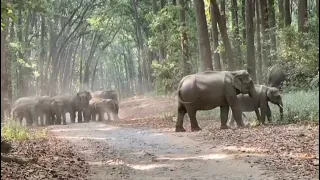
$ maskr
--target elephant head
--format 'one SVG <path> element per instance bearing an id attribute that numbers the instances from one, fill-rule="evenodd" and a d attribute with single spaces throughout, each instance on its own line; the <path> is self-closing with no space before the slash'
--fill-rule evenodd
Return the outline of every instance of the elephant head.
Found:
<path id="1" fill-rule="evenodd" d="M 111 89 L 107 89 L 109 90 L 102 91 L 100 95 L 101 97 L 105 99 L 109 99 L 118 100 L 118 96 L 115 90 Z"/>
<path id="2" fill-rule="evenodd" d="M 76 95 L 76 106 L 77 106 L 82 109 L 86 108 L 89 104 L 89 102 L 92 98 L 91 94 L 89 93 L 91 92 L 85 91 L 79 91 Z"/>
<path id="3" fill-rule="evenodd" d="M 268 101 L 269 101 L 274 104 L 277 105 L 278 105 L 280 114 L 280 120 L 283 120 L 283 104 L 280 92 L 277 88 L 273 87 L 268 87 L 267 90 L 267 95 Z"/>
<path id="4" fill-rule="evenodd" d="M 231 72 L 232 76 L 232 85 L 237 91 L 237 93 L 247 94 L 251 92 L 254 87 L 252 79 L 250 76 L 250 74 L 245 70 L 240 70 L 236 71 L 233 71 Z"/>
<path id="5" fill-rule="evenodd" d="M 119 109 L 117 101 L 116 101 L 112 99 L 102 99 L 101 105 L 108 111 L 109 111 L 113 114 L 114 114 L 116 119 L 119 119 L 118 114 Z"/>

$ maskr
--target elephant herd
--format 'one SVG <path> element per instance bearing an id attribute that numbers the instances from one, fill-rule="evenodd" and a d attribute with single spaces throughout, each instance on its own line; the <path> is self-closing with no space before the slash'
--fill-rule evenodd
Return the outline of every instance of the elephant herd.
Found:
<path id="1" fill-rule="evenodd" d="M 51 97 L 47 96 L 31 96 L 18 98 L 12 105 L 9 100 L 5 98 L 5 101 L 4 101 L 7 112 L 11 112 L 12 115 L 19 119 L 21 125 L 24 117 L 26 120 L 26 125 L 28 126 L 33 125 L 38 127 L 40 119 L 40 126 L 47 125 L 59 125 L 61 124 L 66 125 L 66 113 L 70 114 L 71 123 L 75 123 L 77 118 L 77 123 L 88 122 L 91 120 L 96 121 L 96 115 L 98 115 L 98 121 L 105 120 L 104 115 L 106 112 L 109 120 L 111 119 L 110 113 L 114 119 L 118 119 L 119 106 L 118 95 L 114 90 L 110 89 L 109 90 L 90 92 L 83 90 L 78 92 L 74 95 L 59 95 Z"/>
<path id="2" fill-rule="evenodd" d="M 197 131 L 201 130 L 196 119 L 196 114 L 198 110 L 210 110 L 220 106 L 220 114 L 221 124 L 220 129 L 228 129 L 230 125 L 233 125 L 235 120 L 239 128 L 245 126 L 242 119 L 243 112 L 251 112 L 255 111 L 259 123 L 265 124 L 265 117 L 267 116 L 268 121 L 271 122 L 271 111 L 268 102 L 278 105 L 280 113 L 280 118 L 283 119 L 283 104 L 280 92 L 276 87 L 272 87 L 280 84 L 278 82 L 271 86 L 269 81 L 268 86 L 262 85 L 254 84 L 252 78 L 246 70 L 230 71 L 209 71 L 211 70 L 185 76 L 179 83 L 177 92 L 178 98 L 178 113 L 175 131 L 178 132 L 182 132 L 186 131 L 183 127 L 183 120 L 186 113 L 190 116 L 191 131 Z M 228 126 L 227 124 L 229 111 L 230 107 L 232 111 L 232 117 Z M 277 77 L 267 78 L 270 79 L 279 79 Z"/>

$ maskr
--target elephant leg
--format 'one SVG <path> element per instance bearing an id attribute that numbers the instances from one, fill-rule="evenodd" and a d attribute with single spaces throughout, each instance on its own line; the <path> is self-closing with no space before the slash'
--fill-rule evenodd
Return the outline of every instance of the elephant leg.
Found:
<path id="1" fill-rule="evenodd" d="M 231 114 L 231 119 L 230 117 L 229 125 L 230 127 L 234 127 L 235 123 L 235 120 L 233 114 Z"/>
<path id="2" fill-rule="evenodd" d="M 237 96 L 228 96 L 227 99 L 227 101 L 230 107 L 231 107 L 232 113 L 234 117 L 238 127 L 245 127 L 244 123 L 243 122 L 242 116 L 242 112 L 240 104 L 237 98 Z M 228 112 L 226 112 L 226 122 L 228 118 Z M 222 113 L 221 116 L 222 118 Z M 226 126 L 226 123 L 225 124 Z M 222 127 L 222 124 L 221 125 Z"/>
<path id="3" fill-rule="evenodd" d="M 96 116 L 95 112 L 92 112 L 91 116 L 91 120 L 94 121 L 96 121 Z"/>
<path id="4" fill-rule="evenodd" d="M 59 116 L 61 116 L 63 120 L 63 124 L 66 125 L 67 124 L 66 119 L 66 113 L 64 112 Z"/>
<path id="5" fill-rule="evenodd" d="M 61 125 L 61 115 L 56 114 L 56 120 L 57 124 Z"/>
<path id="6" fill-rule="evenodd" d="M 227 125 L 228 116 L 229 110 L 229 106 L 220 106 L 220 112 L 221 124 L 220 129 L 229 129 L 229 127 Z M 234 121 L 233 112 L 232 115 L 231 122 L 233 118 Z"/>
<path id="7" fill-rule="evenodd" d="M 270 105 L 267 105 L 267 109 L 266 114 L 268 122 L 271 123 L 272 121 L 272 117 L 271 110 L 269 106 Z"/>
<path id="8" fill-rule="evenodd" d="M 83 116 L 83 112 L 82 111 L 78 111 L 78 123 L 82 123 Z"/>
<path id="9" fill-rule="evenodd" d="M 192 132 L 199 131 L 202 129 L 200 128 L 196 119 L 196 112 L 198 111 L 188 111 L 188 114 L 190 118 L 191 128 L 191 130 Z"/>
<path id="10" fill-rule="evenodd" d="M 176 127 L 175 131 L 178 132 L 183 132 L 187 131 L 183 128 L 183 121 L 184 117 L 187 112 L 186 108 L 185 107 L 182 103 L 179 102 L 178 107 L 178 114 L 177 118 Z"/>
<path id="11" fill-rule="evenodd" d="M 70 111 L 70 115 L 71 123 L 75 123 L 75 113 L 77 112 L 73 111 Z"/>
<path id="12" fill-rule="evenodd" d="M 104 121 L 105 120 L 104 115 L 104 111 L 100 110 L 99 109 L 98 120 L 100 121 Z M 108 120 L 110 120 L 110 116 L 108 116 Z M 107 114 L 109 114 L 108 111 Z"/>

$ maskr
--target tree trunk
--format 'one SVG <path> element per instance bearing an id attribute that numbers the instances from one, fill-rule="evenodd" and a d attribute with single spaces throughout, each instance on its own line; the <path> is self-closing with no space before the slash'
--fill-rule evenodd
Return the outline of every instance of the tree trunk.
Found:
<path id="1" fill-rule="evenodd" d="M 41 15 L 41 37 L 40 42 L 41 48 L 40 57 L 39 61 L 40 60 L 39 66 L 40 64 L 39 70 L 40 68 L 40 94 L 43 95 L 45 94 L 44 83 L 44 75 L 43 77 L 44 71 L 43 72 L 44 65 L 46 54 L 46 52 L 44 40 L 46 35 L 46 31 L 45 16 L 43 15 Z"/>
<path id="2" fill-rule="evenodd" d="M 255 57 L 254 38 L 254 31 L 253 16 L 254 12 L 253 10 L 254 4 L 254 0 L 247 0 L 246 5 L 246 33 L 247 55 L 247 59 L 248 71 L 250 75 L 251 75 L 254 82 L 254 83 L 258 83 L 256 81 Z"/>
<path id="3" fill-rule="evenodd" d="M 225 8 L 226 4 L 225 5 L 225 0 L 220 0 L 220 7 L 221 11 L 220 12 L 222 18 L 221 20 L 225 23 L 223 24 L 228 24 L 226 23 L 227 21 L 227 20 Z M 222 58 L 222 62 L 227 62 L 227 59 L 225 47 L 223 51 L 221 51 L 221 55 L 220 58 Z M 222 39 L 223 39 L 221 34 L 220 32 L 221 38 Z M 225 27 L 227 28 L 227 26 Z M 227 31 L 227 29 L 225 30 Z"/>
<path id="4" fill-rule="evenodd" d="M 182 63 L 182 68 L 183 76 L 185 76 L 191 73 L 191 69 L 189 60 L 190 56 L 188 46 L 188 40 L 186 23 L 185 12 L 185 0 L 178 0 L 178 4 L 181 6 L 180 15 L 181 31 L 181 44 L 182 56 L 182 60 L 181 65 Z"/>
<path id="5" fill-rule="evenodd" d="M 267 31 L 269 27 L 268 26 L 268 10 L 267 6 L 266 1 L 260 1 L 261 22 L 262 42 L 262 56 L 264 65 L 263 68 L 263 77 L 266 77 L 267 73 L 267 69 L 271 64 L 268 55 L 270 54 L 269 47 L 270 47 L 268 43 L 269 39 L 269 35 Z"/>
<path id="6" fill-rule="evenodd" d="M 291 25 L 291 20 L 292 22 L 291 17 L 290 4 L 290 0 L 284 0 L 284 10 L 285 18 L 284 16 L 285 20 L 285 27 L 287 27 Z"/>
<path id="7" fill-rule="evenodd" d="M 245 18 L 246 18 L 245 16 L 245 12 L 246 0 L 241 0 L 241 6 L 242 22 L 242 28 L 243 28 L 242 32 L 243 40 L 243 44 L 245 44 L 246 38 L 246 26 L 245 22 L 246 24 Z M 255 0 L 258 1 L 260 0 Z"/>
<path id="8" fill-rule="evenodd" d="M 4 102 L 4 98 L 6 95 L 5 88 L 6 90 L 7 84 L 5 84 L 6 74 L 7 71 L 6 66 L 6 54 L 5 43 L 6 35 L 4 31 L 5 30 L 1 30 L 1 122 L 3 122 L 4 118 L 4 106 L 3 108 Z"/>
<path id="9" fill-rule="evenodd" d="M 279 27 L 282 28 L 284 27 L 284 0 L 278 0 L 278 4 L 279 16 L 279 22 L 278 20 L 279 24 Z"/>
<path id="10" fill-rule="evenodd" d="M 210 0 L 211 3 L 214 9 L 215 9 L 214 14 L 217 18 L 217 20 L 219 28 L 222 38 L 225 48 L 227 57 L 228 59 L 228 70 L 230 70 L 231 71 L 236 69 L 235 66 L 234 62 L 234 58 L 232 48 L 228 37 L 226 25 L 222 19 L 223 19 L 220 13 L 219 8 L 217 4 L 216 0 Z"/>
<path id="11" fill-rule="evenodd" d="M 303 33 L 307 32 L 308 13 L 307 6 L 307 0 L 299 0 L 298 3 L 298 31 L 301 32 L 305 32 Z"/>
<path id="12" fill-rule="evenodd" d="M 268 5 L 269 15 L 269 23 L 270 27 L 269 31 L 271 42 L 271 49 L 270 54 L 271 52 L 271 58 L 273 62 L 276 62 L 277 58 L 277 52 L 276 35 L 276 22 L 275 13 L 274 0 L 268 0 Z"/>
<path id="13" fill-rule="evenodd" d="M 213 49 L 213 55 L 215 68 L 213 69 L 220 71 L 221 71 L 220 55 L 219 54 L 217 51 L 217 49 L 219 45 L 218 32 L 217 21 L 215 15 L 214 17 L 214 12 L 215 10 L 212 4 L 210 4 L 210 11 L 211 19 L 212 33 Z"/>
<path id="14" fill-rule="evenodd" d="M 256 20 L 256 31 L 257 43 L 257 47 L 256 52 L 257 50 L 258 67 L 257 71 L 258 79 L 259 84 L 263 84 L 262 73 L 262 62 L 261 47 L 260 28 L 261 21 L 260 16 L 259 0 L 255 0 Z"/>
<path id="15" fill-rule="evenodd" d="M 316 0 L 316 1 L 317 15 L 319 21 L 319 0 Z"/>
<path id="16" fill-rule="evenodd" d="M 235 60 L 236 58 L 239 62 L 236 63 L 239 64 L 239 67 L 242 67 L 244 63 L 243 63 L 241 55 L 240 38 L 239 26 L 238 19 L 238 11 L 237 0 L 232 0 L 231 3 L 231 8 L 232 20 L 233 38 L 233 46 L 235 49 Z"/>
<path id="17" fill-rule="evenodd" d="M 202 65 L 202 70 L 204 71 L 210 69 L 208 70 L 213 70 L 212 59 L 211 54 L 210 43 L 209 38 L 207 25 L 204 6 L 204 1 L 202 0 L 194 0 L 195 15 L 196 17 L 197 26 L 198 38 L 200 54 Z"/>
<path id="18" fill-rule="evenodd" d="M 160 47 L 159 51 L 160 57 L 160 61 L 161 61 L 165 60 L 166 56 L 165 47 L 163 43 Z M 166 41 L 166 36 L 165 31 L 166 33 L 165 28 L 166 28 L 165 25 L 163 25 L 160 30 L 162 34 L 163 40 L 164 38 L 164 44 Z M 166 0 L 160 0 L 160 6 L 162 10 L 164 8 L 166 4 Z"/>
<path id="19" fill-rule="evenodd" d="M 97 69 L 97 66 L 99 62 L 100 58 L 100 56 L 99 56 L 96 61 L 94 67 L 92 78 L 91 87 L 91 91 L 94 91 L 95 90 L 94 86 L 96 73 Z"/>

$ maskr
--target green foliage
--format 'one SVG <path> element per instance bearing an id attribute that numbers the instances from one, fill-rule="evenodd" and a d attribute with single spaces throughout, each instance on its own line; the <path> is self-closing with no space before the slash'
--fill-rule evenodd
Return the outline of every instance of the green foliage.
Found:
<path id="1" fill-rule="evenodd" d="M 1 136 L 5 138 L 5 139 L 14 140 L 23 140 L 32 139 L 43 138 L 47 136 L 47 130 L 39 130 L 41 129 L 35 130 L 31 130 L 24 126 L 22 126 L 12 119 L 7 119 L 6 122 L 8 123 L 1 125 Z"/>

